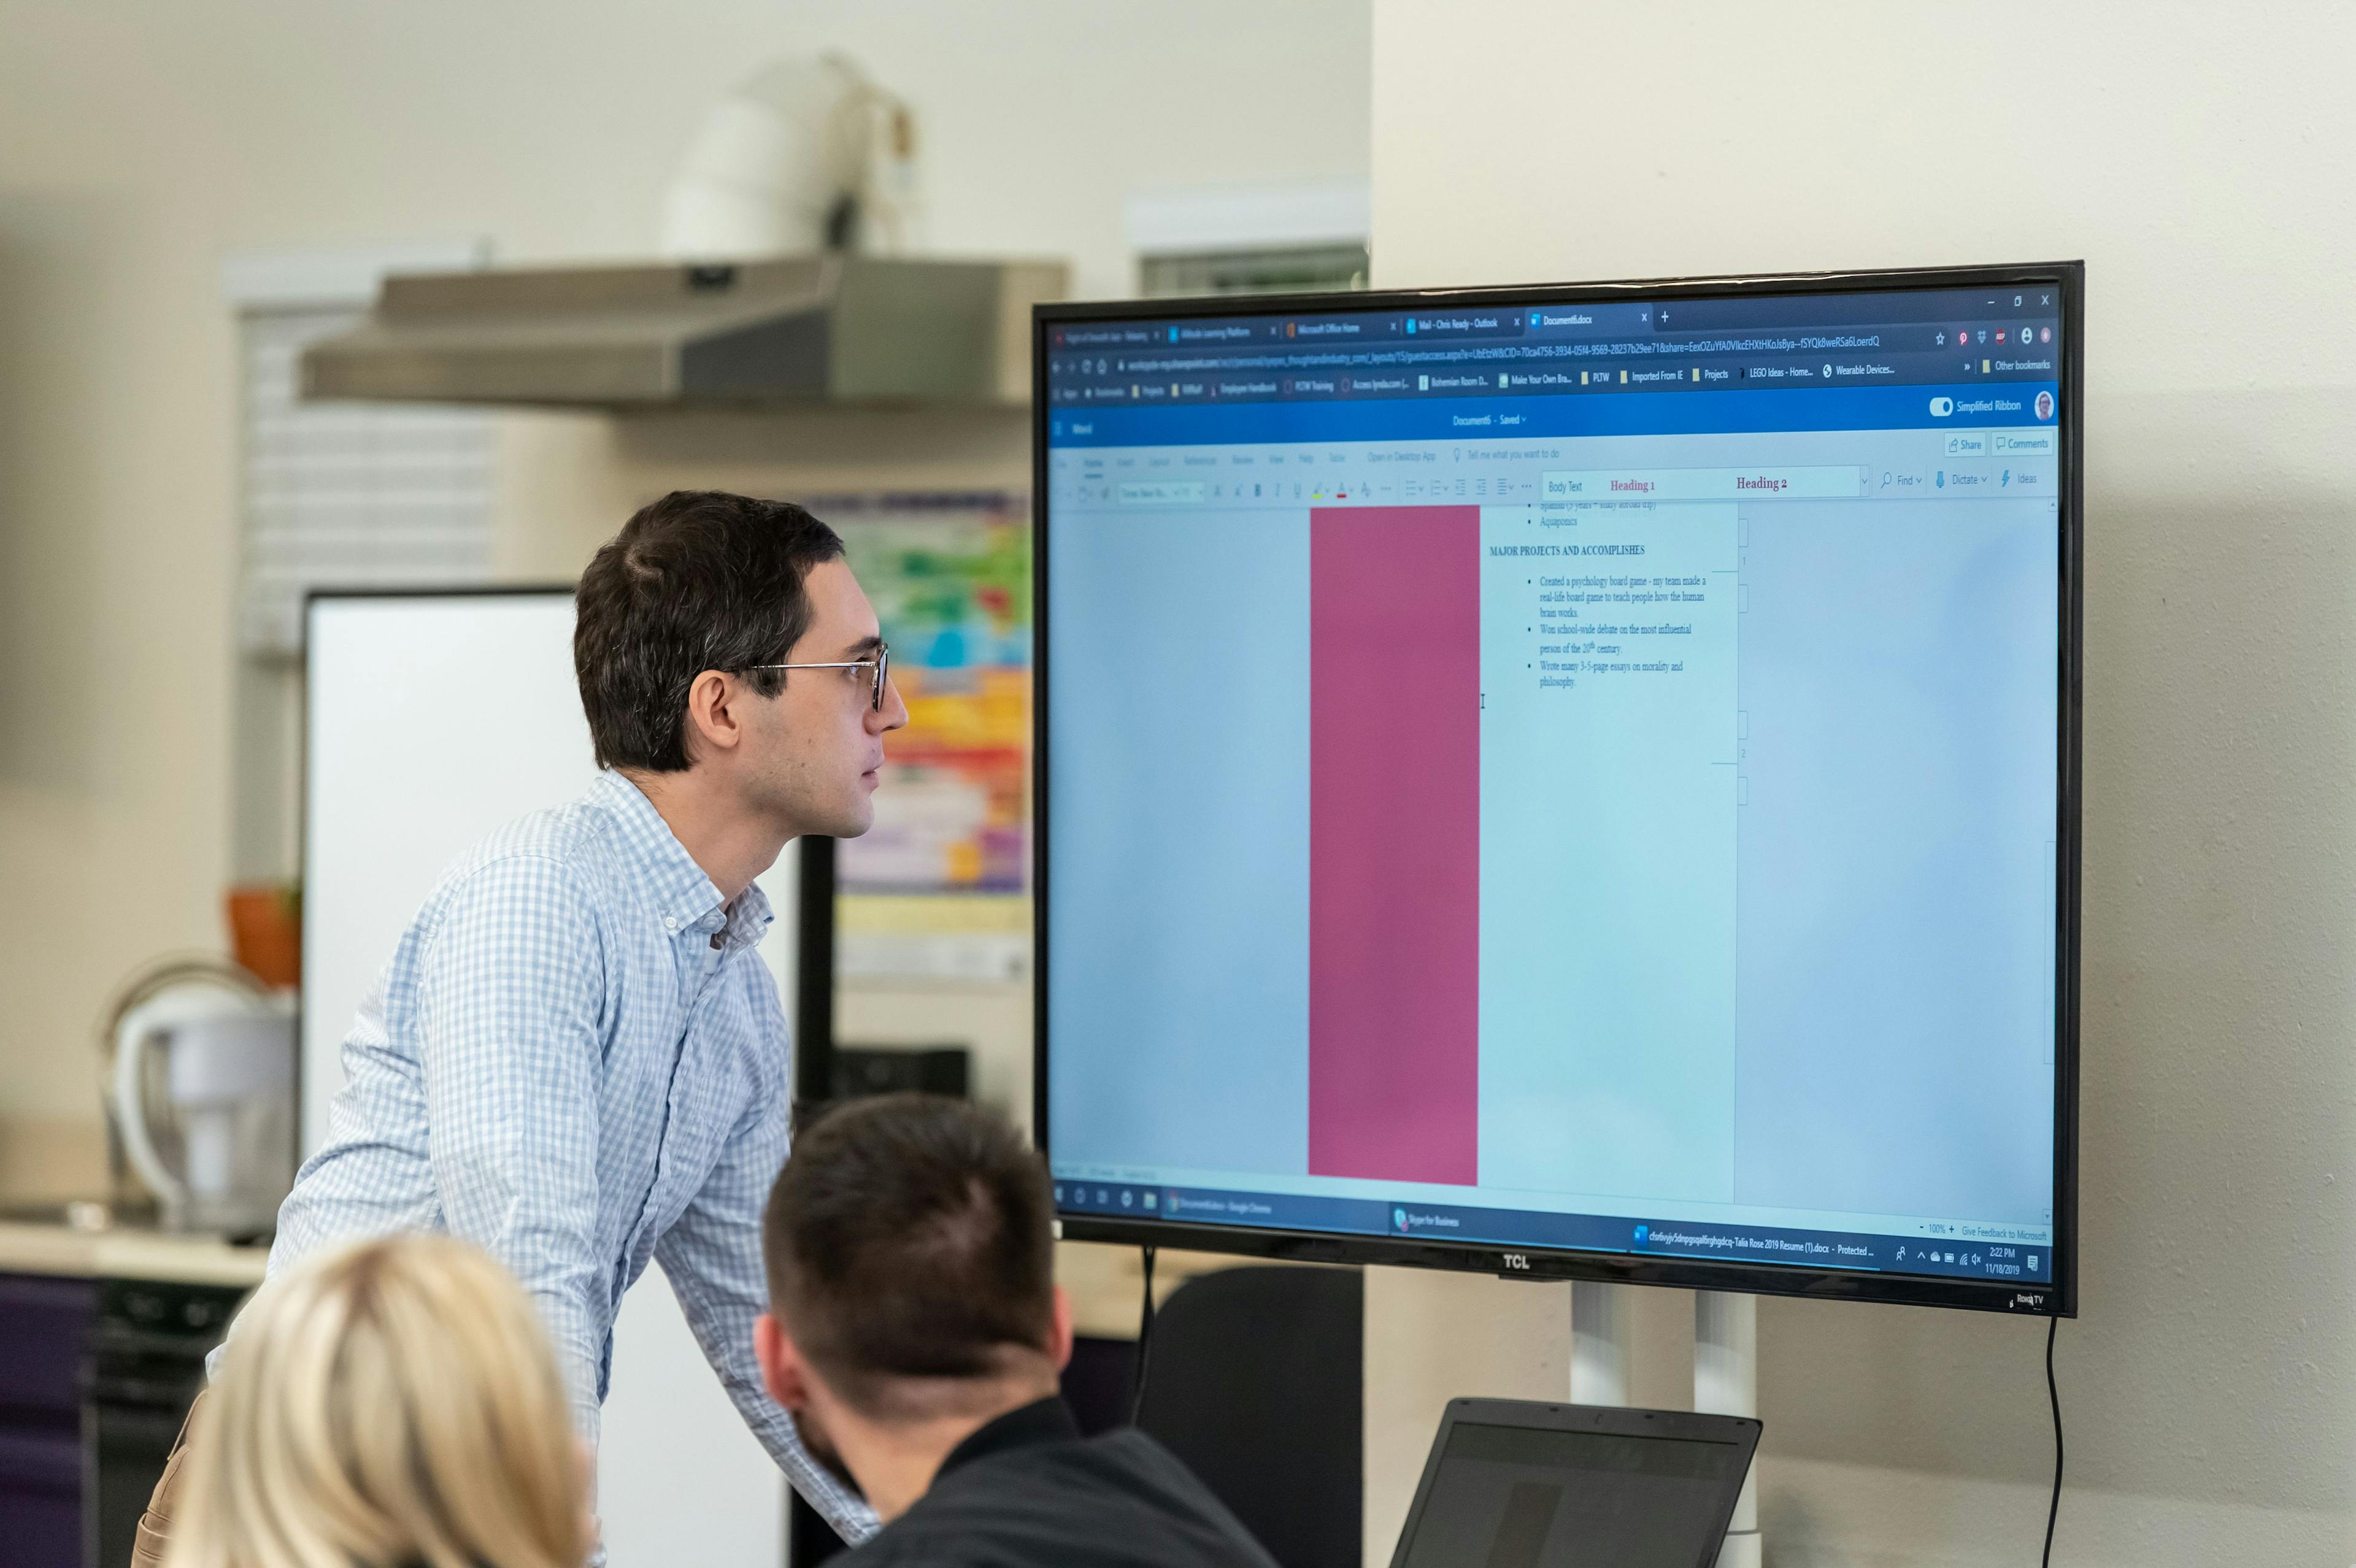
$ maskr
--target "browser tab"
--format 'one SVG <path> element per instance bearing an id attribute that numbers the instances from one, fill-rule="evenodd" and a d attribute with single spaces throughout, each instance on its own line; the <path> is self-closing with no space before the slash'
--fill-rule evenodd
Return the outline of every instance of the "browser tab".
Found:
<path id="1" fill-rule="evenodd" d="M 1535 336 L 1583 336 L 1649 333 L 1652 321 L 1652 305 L 1609 302 L 1571 305 L 1545 305 L 1527 307 L 1522 312 L 1526 333 Z"/>
<path id="2" fill-rule="evenodd" d="M 1440 340 L 1520 336 L 1525 332 L 1523 313 L 1515 308 L 1486 311 L 1410 314 L 1404 319 L 1405 335 Z"/>
<path id="3" fill-rule="evenodd" d="M 1315 344 L 1387 338 L 1399 336 L 1402 318 L 1387 315 L 1353 314 L 1288 318 L 1272 333 L 1286 342 Z"/>
<path id="4" fill-rule="evenodd" d="M 1167 328 L 1167 342 L 1173 344 L 1246 344 L 1253 340 L 1255 334 L 1249 323 L 1209 321 L 1171 324 Z"/>

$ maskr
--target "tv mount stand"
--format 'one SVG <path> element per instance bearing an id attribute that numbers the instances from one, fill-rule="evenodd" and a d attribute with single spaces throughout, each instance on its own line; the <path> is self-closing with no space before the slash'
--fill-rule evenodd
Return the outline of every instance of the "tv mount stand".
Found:
<path id="1" fill-rule="evenodd" d="M 1692 1404 L 1697 1412 L 1755 1417 L 1757 1413 L 1756 1296 L 1747 1294 L 1696 1290 Z M 1635 1286 L 1574 1281 L 1571 1289 L 1571 1349 L 1569 1395 L 1574 1403 L 1626 1406 L 1632 1321 L 1630 1294 Z M 1762 1568 L 1763 1553 L 1758 1518 L 1756 1461 L 1744 1483 L 1717 1568 Z"/>

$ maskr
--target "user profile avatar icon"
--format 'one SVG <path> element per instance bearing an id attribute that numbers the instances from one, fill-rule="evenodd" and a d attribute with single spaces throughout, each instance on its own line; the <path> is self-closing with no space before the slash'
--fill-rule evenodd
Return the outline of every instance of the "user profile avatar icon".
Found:
<path id="1" fill-rule="evenodd" d="M 1405 1232 L 1408 1228 L 1408 1213 L 1403 1208 L 1395 1208 L 1393 1217 L 1395 1227 L 1400 1232 Z"/>
<path id="2" fill-rule="evenodd" d="M 2036 396 L 2034 406 L 2036 418 L 2040 421 L 2050 420 L 2053 415 L 2054 400 L 2051 391 L 2040 391 Z"/>
<path id="3" fill-rule="evenodd" d="M 1647 1245 L 1650 1227 L 1641 1224 L 1634 1227 L 1633 1237 L 1634 1245 L 1641 1248 Z"/>

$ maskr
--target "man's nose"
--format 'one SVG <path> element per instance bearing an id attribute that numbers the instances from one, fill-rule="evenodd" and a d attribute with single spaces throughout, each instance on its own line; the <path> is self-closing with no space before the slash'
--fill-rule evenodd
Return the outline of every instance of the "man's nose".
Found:
<path id="1" fill-rule="evenodd" d="M 901 697 L 896 680 L 887 677 L 884 702 L 881 709 L 870 709 L 872 728 L 878 733 L 887 732 L 905 726 L 909 719 L 908 711 Z"/>

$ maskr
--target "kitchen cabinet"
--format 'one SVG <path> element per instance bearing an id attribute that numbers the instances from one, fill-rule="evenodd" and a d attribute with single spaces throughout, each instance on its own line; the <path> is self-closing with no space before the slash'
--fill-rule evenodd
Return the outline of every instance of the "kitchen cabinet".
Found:
<path id="1" fill-rule="evenodd" d="M 87 1279 L 0 1274 L 0 1520 L 6 1520 L 0 1555 L 11 1568 L 80 1568 L 83 1553 L 83 1459 L 80 1429 L 80 1371 L 84 1343 L 96 1321 L 97 1285 Z"/>

